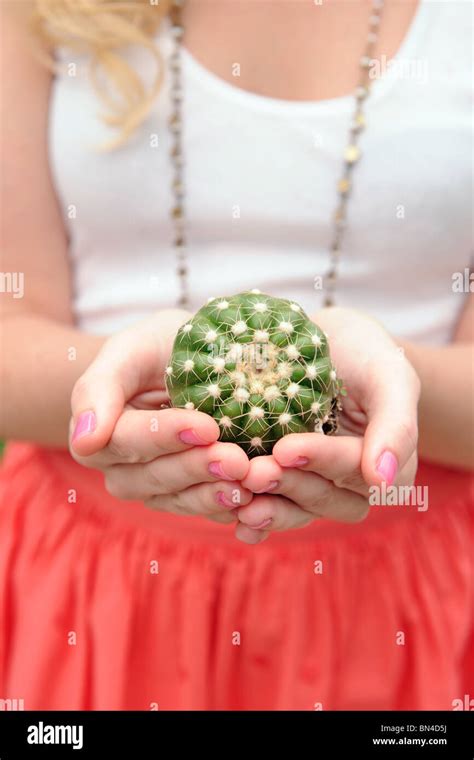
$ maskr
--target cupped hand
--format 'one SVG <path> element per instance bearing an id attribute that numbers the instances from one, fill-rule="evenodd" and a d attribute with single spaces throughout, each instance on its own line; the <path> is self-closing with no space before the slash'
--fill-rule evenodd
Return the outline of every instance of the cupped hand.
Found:
<path id="1" fill-rule="evenodd" d="M 167 397 L 164 384 L 164 373 L 177 329 L 191 316 L 182 310 L 171 310 L 159 313 L 113 336 L 106 341 L 96 358 L 73 388 L 70 450 L 74 459 L 84 466 L 99 469 L 104 473 L 106 488 L 113 495 L 121 499 L 142 501 L 151 508 L 183 515 L 204 515 L 212 520 L 225 523 L 236 521 L 235 506 L 249 504 L 254 494 L 239 484 L 249 471 L 249 461 L 244 451 L 234 444 L 218 442 L 219 428 L 214 419 L 206 414 L 193 410 L 161 408 Z"/>
<path id="2" fill-rule="evenodd" d="M 314 433 L 288 435 L 277 442 L 271 456 L 254 458 L 243 485 L 257 495 L 250 504 L 237 510 L 240 523 L 236 530 L 237 537 L 248 543 L 258 543 L 269 535 L 269 531 L 303 527 L 316 518 L 327 518 L 349 522 L 363 520 L 369 509 L 369 488 L 380 484 L 412 486 L 417 468 L 417 408 L 420 390 L 418 377 L 401 350 L 381 325 L 369 317 L 351 309 L 329 308 L 318 313 L 313 320 L 328 334 L 332 359 L 343 382 L 347 395 L 341 398 L 343 407 L 338 436 L 330 436 Z"/>

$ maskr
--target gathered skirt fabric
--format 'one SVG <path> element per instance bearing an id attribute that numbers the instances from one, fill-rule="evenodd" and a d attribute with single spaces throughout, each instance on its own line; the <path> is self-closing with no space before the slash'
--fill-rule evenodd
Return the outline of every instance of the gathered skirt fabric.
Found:
<path id="1" fill-rule="evenodd" d="M 247 546 L 235 540 L 232 526 L 221 526 L 200 518 L 175 516 L 146 509 L 141 503 L 121 502 L 105 492 L 102 474 L 77 465 L 68 453 L 15 442 L 8 447 L 0 475 L 0 699 L 22 699 L 25 709 L 193 710 L 452 709 L 474 691 L 473 580 L 474 497 L 472 476 L 421 463 L 416 482 L 428 486 L 429 508 L 424 512 L 415 507 L 373 507 L 366 521 L 353 526 L 318 520 L 303 529 L 274 534 L 261 545 Z"/>

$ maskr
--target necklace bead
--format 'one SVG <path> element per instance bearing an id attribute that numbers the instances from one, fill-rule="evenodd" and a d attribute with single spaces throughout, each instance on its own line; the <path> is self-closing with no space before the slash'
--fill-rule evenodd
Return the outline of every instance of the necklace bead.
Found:
<path id="1" fill-rule="evenodd" d="M 361 81 L 354 91 L 355 109 L 349 128 L 349 139 L 343 155 L 343 172 L 337 183 L 339 202 L 334 214 L 331 241 L 329 247 L 329 265 L 323 278 L 324 296 L 323 302 L 325 307 L 334 306 L 334 293 L 337 281 L 342 239 L 346 225 L 346 208 L 352 185 L 351 173 L 361 157 L 361 151 L 355 140 L 366 125 L 363 106 L 370 93 L 369 71 L 372 64 L 371 51 L 377 40 L 384 0 L 372 0 L 372 9 L 368 19 L 368 30 L 366 38 L 366 48 L 359 60 Z M 185 193 L 183 173 L 182 126 L 182 116 L 181 111 L 183 96 L 181 81 L 181 43 L 184 33 L 181 12 L 186 0 L 171 0 L 171 32 L 173 47 L 169 58 L 170 80 L 170 100 L 172 108 L 168 124 L 174 142 L 170 152 L 173 174 L 171 187 L 174 201 L 171 212 L 175 233 L 173 243 L 177 258 L 177 273 L 180 285 L 178 304 L 181 308 L 189 308 L 188 276 L 189 272 L 186 257 L 185 213 L 182 201 Z"/>

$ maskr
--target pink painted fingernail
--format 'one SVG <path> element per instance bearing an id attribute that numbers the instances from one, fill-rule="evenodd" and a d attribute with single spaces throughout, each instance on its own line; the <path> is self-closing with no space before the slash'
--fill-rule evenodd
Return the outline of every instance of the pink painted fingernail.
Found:
<path id="1" fill-rule="evenodd" d="M 254 491 L 255 494 L 267 493 L 276 489 L 279 485 L 279 481 L 275 480 L 274 481 L 270 481 L 268 485 L 262 489 Z"/>
<path id="2" fill-rule="evenodd" d="M 236 479 L 229 476 L 225 472 L 220 462 L 218 461 L 213 461 L 208 465 L 208 469 L 211 474 L 220 479 L 232 481 Z"/>
<path id="3" fill-rule="evenodd" d="M 246 526 L 249 527 L 255 530 L 260 530 L 265 528 L 271 524 L 273 520 L 274 519 L 270 517 L 265 519 L 260 523 L 257 525 L 250 525 Z"/>
<path id="4" fill-rule="evenodd" d="M 303 466 L 309 463 L 309 459 L 307 457 L 303 457 L 299 456 L 291 462 L 287 464 L 283 464 L 282 466 L 285 467 L 298 467 Z"/>
<path id="5" fill-rule="evenodd" d="M 185 444 L 198 445 L 207 445 L 210 443 L 203 439 L 192 429 L 185 429 L 178 434 L 179 439 Z"/>
<path id="6" fill-rule="evenodd" d="M 389 451 L 384 451 L 377 462 L 377 472 L 381 475 L 383 479 L 389 486 L 392 485 L 395 479 L 398 468 L 398 463 L 394 454 Z"/>
<path id="7" fill-rule="evenodd" d="M 228 498 L 224 492 L 220 491 L 216 494 L 216 499 L 219 504 L 229 509 L 233 509 L 241 505 L 233 503 L 233 502 Z"/>
<path id="8" fill-rule="evenodd" d="M 72 441 L 75 441 L 82 437 L 91 433 L 95 430 L 96 426 L 96 417 L 94 411 L 87 411 L 80 414 L 76 422 L 72 438 Z"/>

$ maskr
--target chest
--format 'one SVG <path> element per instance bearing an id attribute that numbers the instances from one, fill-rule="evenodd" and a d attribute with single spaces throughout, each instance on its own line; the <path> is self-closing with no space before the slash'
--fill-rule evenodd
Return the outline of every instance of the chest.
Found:
<path id="1" fill-rule="evenodd" d="M 222 79 L 246 90 L 270 97 L 294 100 L 317 100 L 338 97 L 352 92 L 358 81 L 359 60 L 366 48 L 372 3 L 365 0 L 346 2 L 339 0 L 316 2 L 312 0 L 205 0 L 188 0 L 183 12 L 183 22 L 185 30 L 184 44 L 197 60 Z M 380 25 L 375 29 L 377 38 L 373 51 L 373 57 L 384 56 L 390 60 L 400 48 L 417 10 L 418 0 L 387 1 L 382 12 Z"/>

